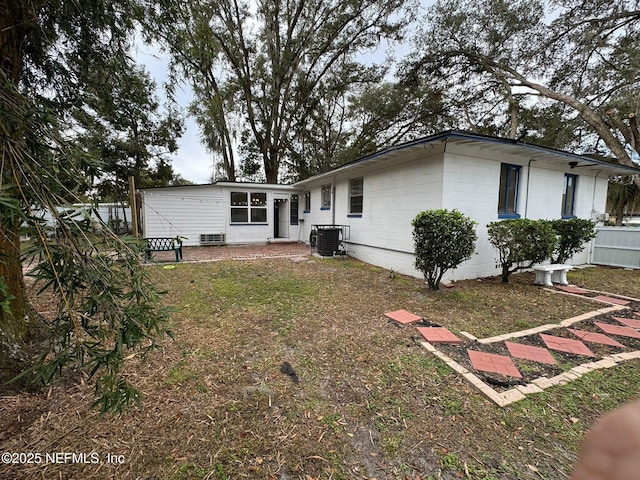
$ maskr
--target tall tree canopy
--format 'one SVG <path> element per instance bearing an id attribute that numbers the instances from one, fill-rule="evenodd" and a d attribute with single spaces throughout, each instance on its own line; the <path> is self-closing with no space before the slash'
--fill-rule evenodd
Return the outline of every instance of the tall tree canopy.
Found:
<path id="1" fill-rule="evenodd" d="M 107 59 L 107 64 L 112 66 L 106 70 L 92 71 L 84 100 L 73 110 L 78 142 L 89 152 L 100 159 L 102 164 L 101 177 L 97 179 L 96 187 L 102 200 L 120 201 L 128 196 L 128 177 L 133 177 L 138 188 L 167 185 L 177 181 L 168 156 L 178 150 L 177 139 L 183 131 L 182 119 L 170 105 L 162 110 L 156 94 L 156 84 L 145 70 L 128 59 L 115 57 Z"/>
<path id="2" fill-rule="evenodd" d="M 637 118 L 640 113 L 640 3 L 636 0 L 481 0 L 438 1 L 431 10 L 424 27 L 415 39 L 419 49 L 406 63 L 404 71 L 405 83 L 435 79 L 447 93 L 450 106 L 458 111 L 461 119 L 470 128 L 521 138 L 531 135 L 559 147 L 580 146 L 585 153 L 613 154 L 621 164 L 635 166 L 631 158 L 638 158 L 640 143 Z M 545 127 L 536 131 L 536 124 Z"/>
<path id="3" fill-rule="evenodd" d="M 302 145 L 309 146 L 326 127 L 321 123 L 329 121 L 338 128 L 324 138 L 323 154 L 341 142 L 332 136 L 340 132 L 339 127 L 343 96 L 351 86 L 379 81 L 383 73 L 381 69 L 365 67 L 356 61 L 356 54 L 377 48 L 382 39 L 398 40 L 411 18 L 413 3 L 400 0 L 263 0 L 256 2 L 241 0 L 162 0 L 149 3 L 147 13 L 150 33 L 171 53 L 174 63 L 190 79 L 196 95 L 197 111 L 206 145 L 222 157 L 227 177 L 234 179 L 237 167 L 233 145 L 244 132 L 261 158 L 266 181 L 277 183 L 281 164 Z"/>
<path id="4" fill-rule="evenodd" d="M 4 382 L 23 369 L 22 380 L 36 383 L 47 382 L 70 366 L 85 366 L 90 375 L 97 374 L 96 389 L 99 405 L 104 409 L 118 408 L 140 397 L 119 372 L 127 348 L 152 348 L 156 335 L 164 333 L 167 316 L 135 253 L 136 244 L 125 244 L 99 225 L 94 225 L 83 210 L 68 216 L 58 215 L 57 207 L 75 200 L 104 173 L 103 165 L 78 144 L 79 111 L 110 121 L 119 128 L 125 125 L 92 100 L 101 88 L 114 92 L 116 82 L 108 85 L 106 78 L 141 78 L 136 72 L 131 76 L 130 41 L 134 28 L 131 0 L 113 0 L 79 2 L 75 0 L 0 0 L 0 381 Z M 52 293 L 58 307 L 44 320 L 31 308 L 26 293 L 22 267 L 23 260 L 31 264 L 31 274 L 39 283 L 42 292 Z M 39 214 L 46 209 L 56 217 L 55 230 L 41 219 Z M 22 234 L 32 239 L 23 252 L 20 240 Z M 131 105 L 138 99 L 126 98 Z"/>

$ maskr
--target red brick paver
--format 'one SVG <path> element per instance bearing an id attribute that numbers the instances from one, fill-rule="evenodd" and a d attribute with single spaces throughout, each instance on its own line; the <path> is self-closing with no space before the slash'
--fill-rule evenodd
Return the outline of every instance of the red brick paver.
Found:
<path id="1" fill-rule="evenodd" d="M 447 343 L 458 344 L 462 343 L 460 339 L 452 333 L 445 327 L 418 327 L 417 329 L 422 336 L 430 343 Z"/>
<path id="2" fill-rule="evenodd" d="M 509 357 L 501 355 L 493 354 L 471 350 L 467 350 L 468 355 L 472 365 L 476 370 L 494 373 L 497 373 L 511 377 L 522 378 L 522 376 L 517 368 Z"/>
<path id="3" fill-rule="evenodd" d="M 614 317 L 616 316 L 612 317 L 617 321 L 631 328 L 637 329 L 640 328 L 640 319 L 636 320 L 637 319 L 632 319 L 620 317 Z"/>
<path id="4" fill-rule="evenodd" d="M 417 322 L 423 319 L 421 317 L 405 310 L 398 310 L 396 311 L 388 312 L 383 314 L 388 318 L 404 325 Z"/>
<path id="5" fill-rule="evenodd" d="M 572 285 L 564 286 L 556 285 L 556 288 L 560 290 L 564 291 L 568 293 L 581 294 L 585 294 L 589 292 L 590 291 L 579 287 L 571 286 Z"/>
<path id="6" fill-rule="evenodd" d="M 625 326 L 621 326 L 603 323 L 595 322 L 595 325 L 606 333 L 619 336 L 623 336 L 633 338 L 640 338 L 640 332 L 629 327 Z"/>
<path id="7" fill-rule="evenodd" d="M 630 301 L 620 299 L 606 296 L 599 295 L 599 296 L 594 297 L 593 296 L 594 300 L 598 300 L 609 303 L 617 305 L 627 305 L 631 303 Z"/>
<path id="8" fill-rule="evenodd" d="M 588 348 L 585 344 L 578 340 L 571 339 L 548 335 L 544 334 L 540 334 L 540 336 L 549 349 L 560 351 L 573 354 L 577 354 L 586 356 L 595 357 L 595 356 Z"/>
<path id="9" fill-rule="evenodd" d="M 557 363 L 555 359 L 547 349 L 545 348 L 526 345 L 505 341 L 505 344 L 510 353 L 513 357 L 542 363 L 555 365 Z"/>
<path id="10" fill-rule="evenodd" d="M 568 328 L 567 330 L 578 337 L 580 340 L 593 343 L 597 343 L 612 346 L 623 348 L 627 347 L 608 336 L 603 334 Z"/>

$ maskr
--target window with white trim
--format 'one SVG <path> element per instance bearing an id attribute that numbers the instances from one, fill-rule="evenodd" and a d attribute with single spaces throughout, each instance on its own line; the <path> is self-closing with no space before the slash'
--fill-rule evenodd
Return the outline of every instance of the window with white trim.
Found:
<path id="1" fill-rule="evenodd" d="M 267 196 L 266 192 L 231 192 L 231 223 L 235 223 L 260 224 L 267 223 Z"/>
<path id="2" fill-rule="evenodd" d="M 574 210 L 575 202 L 575 197 L 577 181 L 577 175 L 565 174 L 564 177 L 563 191 L 562 202 L 562 218 L 575 218 Z"/>
<path id="3" fill-rule="evenodd" d="M 311 193 L 312 192 L 308 191 L 304 193 L 304 212 L 306 213 L 310 212 L 311 208 Z"/>
<path id="4" fill-rule="evenodd" d="M 298 194 L 292 194 L 290 204 L 290 225 L 299 225 L 299 199 Z"/>
<path id="5" fill-rule="evenodd" d="M 502 163 L 501 169 L 499 189 L 498 214 L 500 218 L 520 218 L 517 212 L 518 202 L 518 196 L 520 173 L 521 166 Z"/>
<path id="6" fill-rule="evenodd" d="M 321 209 L 327 210 L 326 209 L 331 209 L 331 197 L 332 187 L 329 183 L 328 185 L 322 185 L 321 190 Z"/>
<path id="7" fill-rule="evenodd" d="M 363 211 L 363 177 L 359 177 L 361 178 L 350 179 L 349 188 L 349 215 L 362 215 Z"/>

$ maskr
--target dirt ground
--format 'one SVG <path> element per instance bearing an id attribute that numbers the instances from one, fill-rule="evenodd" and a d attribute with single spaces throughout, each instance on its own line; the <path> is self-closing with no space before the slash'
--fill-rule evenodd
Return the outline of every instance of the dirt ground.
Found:
<path id="1" fill-rule="evenodd" d="M 401 327 L 387 320 L 383 313 L 403 308 L 457 332 L 465 330 L 482 337 L 554 322 L 595 309 L 592 302 L 535 287 L 531 273 L 517 275 L 506 285 L 495 278 L 457 282 L 454 288 L 429 293 L 423 282 L 350 259 L 320 259 L 310 256 L 306 244 L 274 244 L 257 247 L 184 248 L 185 261 L 171 269 L 163 268 L 169 260 L 158 255 L 148 268 L 161 288 L 167 290 L 166 303 L 178 308 L 171 323 L 175 339 L 163 339 L 160 349 L 143 358 L 133 353 L 127 356 L 125 375 L 145 395 L 142 407 L 103 417 L 90 407 L 93 399 L 92 383 L 82 371 L 71 374 L 43 391 L 0 396 L 0 451 L 12 453 L 19 462 L 0 464 L 0 478 L 121 479 L 412 479 L 565 479 L 570 470 L 582 437 L 599 415 L 640 394 L 640 362 L 636 361 L 554 388 L 501 409 L 488 401 L 458 375 L 420 346 L 420 338 L 414 327 Z M 610 270 L 601 274 L 612 283 L 633 291 L 640 275 Z M 281 370 L 285 361 L 295 370 L 298 383 Z M 584 287 L 595 274 L 595 268 L 579 277 Z M 245 261 L 222 261 L 239 257 Z"/>

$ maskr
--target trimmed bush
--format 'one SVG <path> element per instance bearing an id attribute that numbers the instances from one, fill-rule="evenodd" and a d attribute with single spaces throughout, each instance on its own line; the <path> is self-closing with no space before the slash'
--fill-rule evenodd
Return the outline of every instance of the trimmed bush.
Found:
<path id="1" fill-rule="evenodd" d="M 530 268 L 535 264 L 542 262 L 551 256 L 557 244 L 557 235 L 550 222 L 545 220 L 509 219 L 496 222 L 492 222 L 488 224 L 489 241 L 498 251 L 499 256 L 498 260 L 502 270 L 502 281 L 507 283 L 510 275 L 515 271 Z"/>
<path id="2" fill-rule="evenodd" d="M 588 242 L 595 238 L 596 234 L 595 229 L 595 223 L 590 220 L 575 218 L 567 220 L 555 220 L 551 221 L 552 227 L 558 235 L 558 241 L 556 246 L 550 259 L 552 263 L 564 263 L 575 254 L 581 252 L 586 246 Z"/>
<path id="3" fill-rule="evenodd" d="M 474 251 L 477 237 L 475 230 L 476 223 L 458 211 L 442 209 L 425 211 L 418 214 L 412 222 L 415 253 L 415 267 L 422 272 L 431 290 L 438 290 L 441 279 L 448 270 L 456 268 L 464 261 L 470 258 Z"/>

